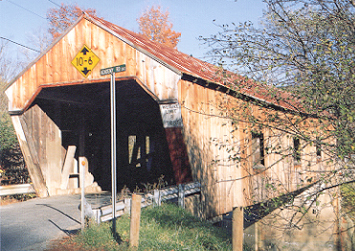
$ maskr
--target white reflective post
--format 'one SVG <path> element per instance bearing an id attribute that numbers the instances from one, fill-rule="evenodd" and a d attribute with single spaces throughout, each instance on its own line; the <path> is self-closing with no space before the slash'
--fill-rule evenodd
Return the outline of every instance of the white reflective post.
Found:
<path id="1" fill-rule="evenodd" d="M 85 198 L 85 158 L 83 157 L 79 157 L 79 175 L 80 179 L 81 197 L 81 229 L 84 229 L 85 227 L 85 213 L 84 215 L 85 209 L 85 202 L 84 204 Z"/>

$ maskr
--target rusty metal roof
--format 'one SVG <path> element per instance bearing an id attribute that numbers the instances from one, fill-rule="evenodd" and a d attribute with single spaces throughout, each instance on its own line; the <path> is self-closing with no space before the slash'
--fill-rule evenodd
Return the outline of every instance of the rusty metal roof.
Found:
<path id="1" fill-rule="evenodd" d="M 145 36 L 128 30 L 97 17 L 87 15 L 84 17 L 93 22 L 103 28 L 109 28 L 105 30 L 107 30 L 120 38 L 124 41 L 129 43 L 138 49 L 151 55 L 180 72 L 195 76 L 206 80 L 213 81 L 213 76 L 216 75 L 217 67 L 213 65 L 183 53 L 177 50 L 172 48 L 153 41 L 145 37 Z"/>
<path id="2" fill-rule="evenodd" d="M 272 86 L 263 85 L 252 80 L 235 73 L 223 71 L 221 68 L 188 55 L 181 52 L 176 49 L 169 47 L 153 41 L 140 34 L 131 31 L 111 23 L 103 19 L 85 14 L 84 18 L 94 23 L 100 27 L 111 33 L 140 51 L 153 57 L 160 62 L 178 72 L 181 74 L 185 74 L 224 86 L 236 90 L 240 93 L 258 100 L 264 102 L 284 108 L 289 110 L 298 111 L 300 107 L 299 103 L 294 101 L 291 95 Z M 271 95 L 270 89 L 274 90 Z"/>
<path id="3" fill-rule="evenodd" d="M 298 111 L 303 110 L 298 102 L 288 93 L 272 86 L 267 86 L 232 72 L 226 71 L 221 68 L 207 62 L 198 59 L 181 52 L 176 49 L 169 47 L 153 41 L 142 35 L 126 29 L 100 18 L 85 14 L 80 18 L 64 33 L 44 52 L 11 81 L 8 87 L 36 62 L 40 58 L 46 53 L 70 30 L 79 23 L 82 17 L 110 33 L 148 56 L 153 58 L 175 72 L 182 75 L 184 74 L 210 82 L 228 88 L 248 97 L 279 107 L 289 110 Z"/>

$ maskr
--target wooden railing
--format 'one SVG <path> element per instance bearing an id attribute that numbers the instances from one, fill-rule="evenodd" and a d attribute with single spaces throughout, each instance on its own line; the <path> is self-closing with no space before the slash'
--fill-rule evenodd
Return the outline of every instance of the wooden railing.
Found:
<path id="1" fill-rule="evenodd" d="M 141 207 L 143 208 L 153 204 L 154 205 L 160 206 L 162 201 L 176 200 L 177 199 L 179 206 L 184 207 L 184 198 L 190 195 L 200 192 L 200 183 L 196 182 L 191 183 L 183 184 L 176 186 L 164 188 L 160 190 L 155 190 L 142 195 Z M 93 209 L 94 217 L 97 223 L 112 220 L 112 204 L 107 206 L 103 206 L 97 209 Z M 125 213 L 129 213 L 131 204 L 131 198 L 126 198 L 123 200 L 121 200 L 116 203 L 116 217 L 120 217 Z"/>

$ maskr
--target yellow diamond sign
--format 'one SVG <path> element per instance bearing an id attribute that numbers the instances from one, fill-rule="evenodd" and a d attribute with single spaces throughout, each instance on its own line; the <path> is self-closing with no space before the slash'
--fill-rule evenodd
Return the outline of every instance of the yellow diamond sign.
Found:
<path id="1" fill-rule="evenodd" d="M 100 60 L 85 44 L 82 48 L 72 61 L 72 65 L 85 77 L 89 75 Z"/>

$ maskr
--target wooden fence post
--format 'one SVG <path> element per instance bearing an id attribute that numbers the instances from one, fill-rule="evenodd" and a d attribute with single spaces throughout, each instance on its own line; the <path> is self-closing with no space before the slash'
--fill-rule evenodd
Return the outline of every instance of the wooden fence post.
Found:
<path id="1" fill-rule="evenodd" d="M 183 208 L 185 208 L 184 197 L 185 197 L 185 193 L 184 184 L 179 184 L 178 187 L 178 205 Z"/>
<path id="2" fill-rule="evenodd" d="M 131 211 L 130 231 L 130 247 L 137 247 L 138 249 L 139 241 L 139 232 L 140 222 L 141 206 L 141 202 L 142 196 L 137 194 L 132 194 Z"/>
<path id="3" fill-rule="evenodd" d="M 233 251 L 243 251 L 243 240 L 244 216 L 244 212 L 243 207 L 237 207 L 233 209 L 232 228 L 232 241 Z"/>

